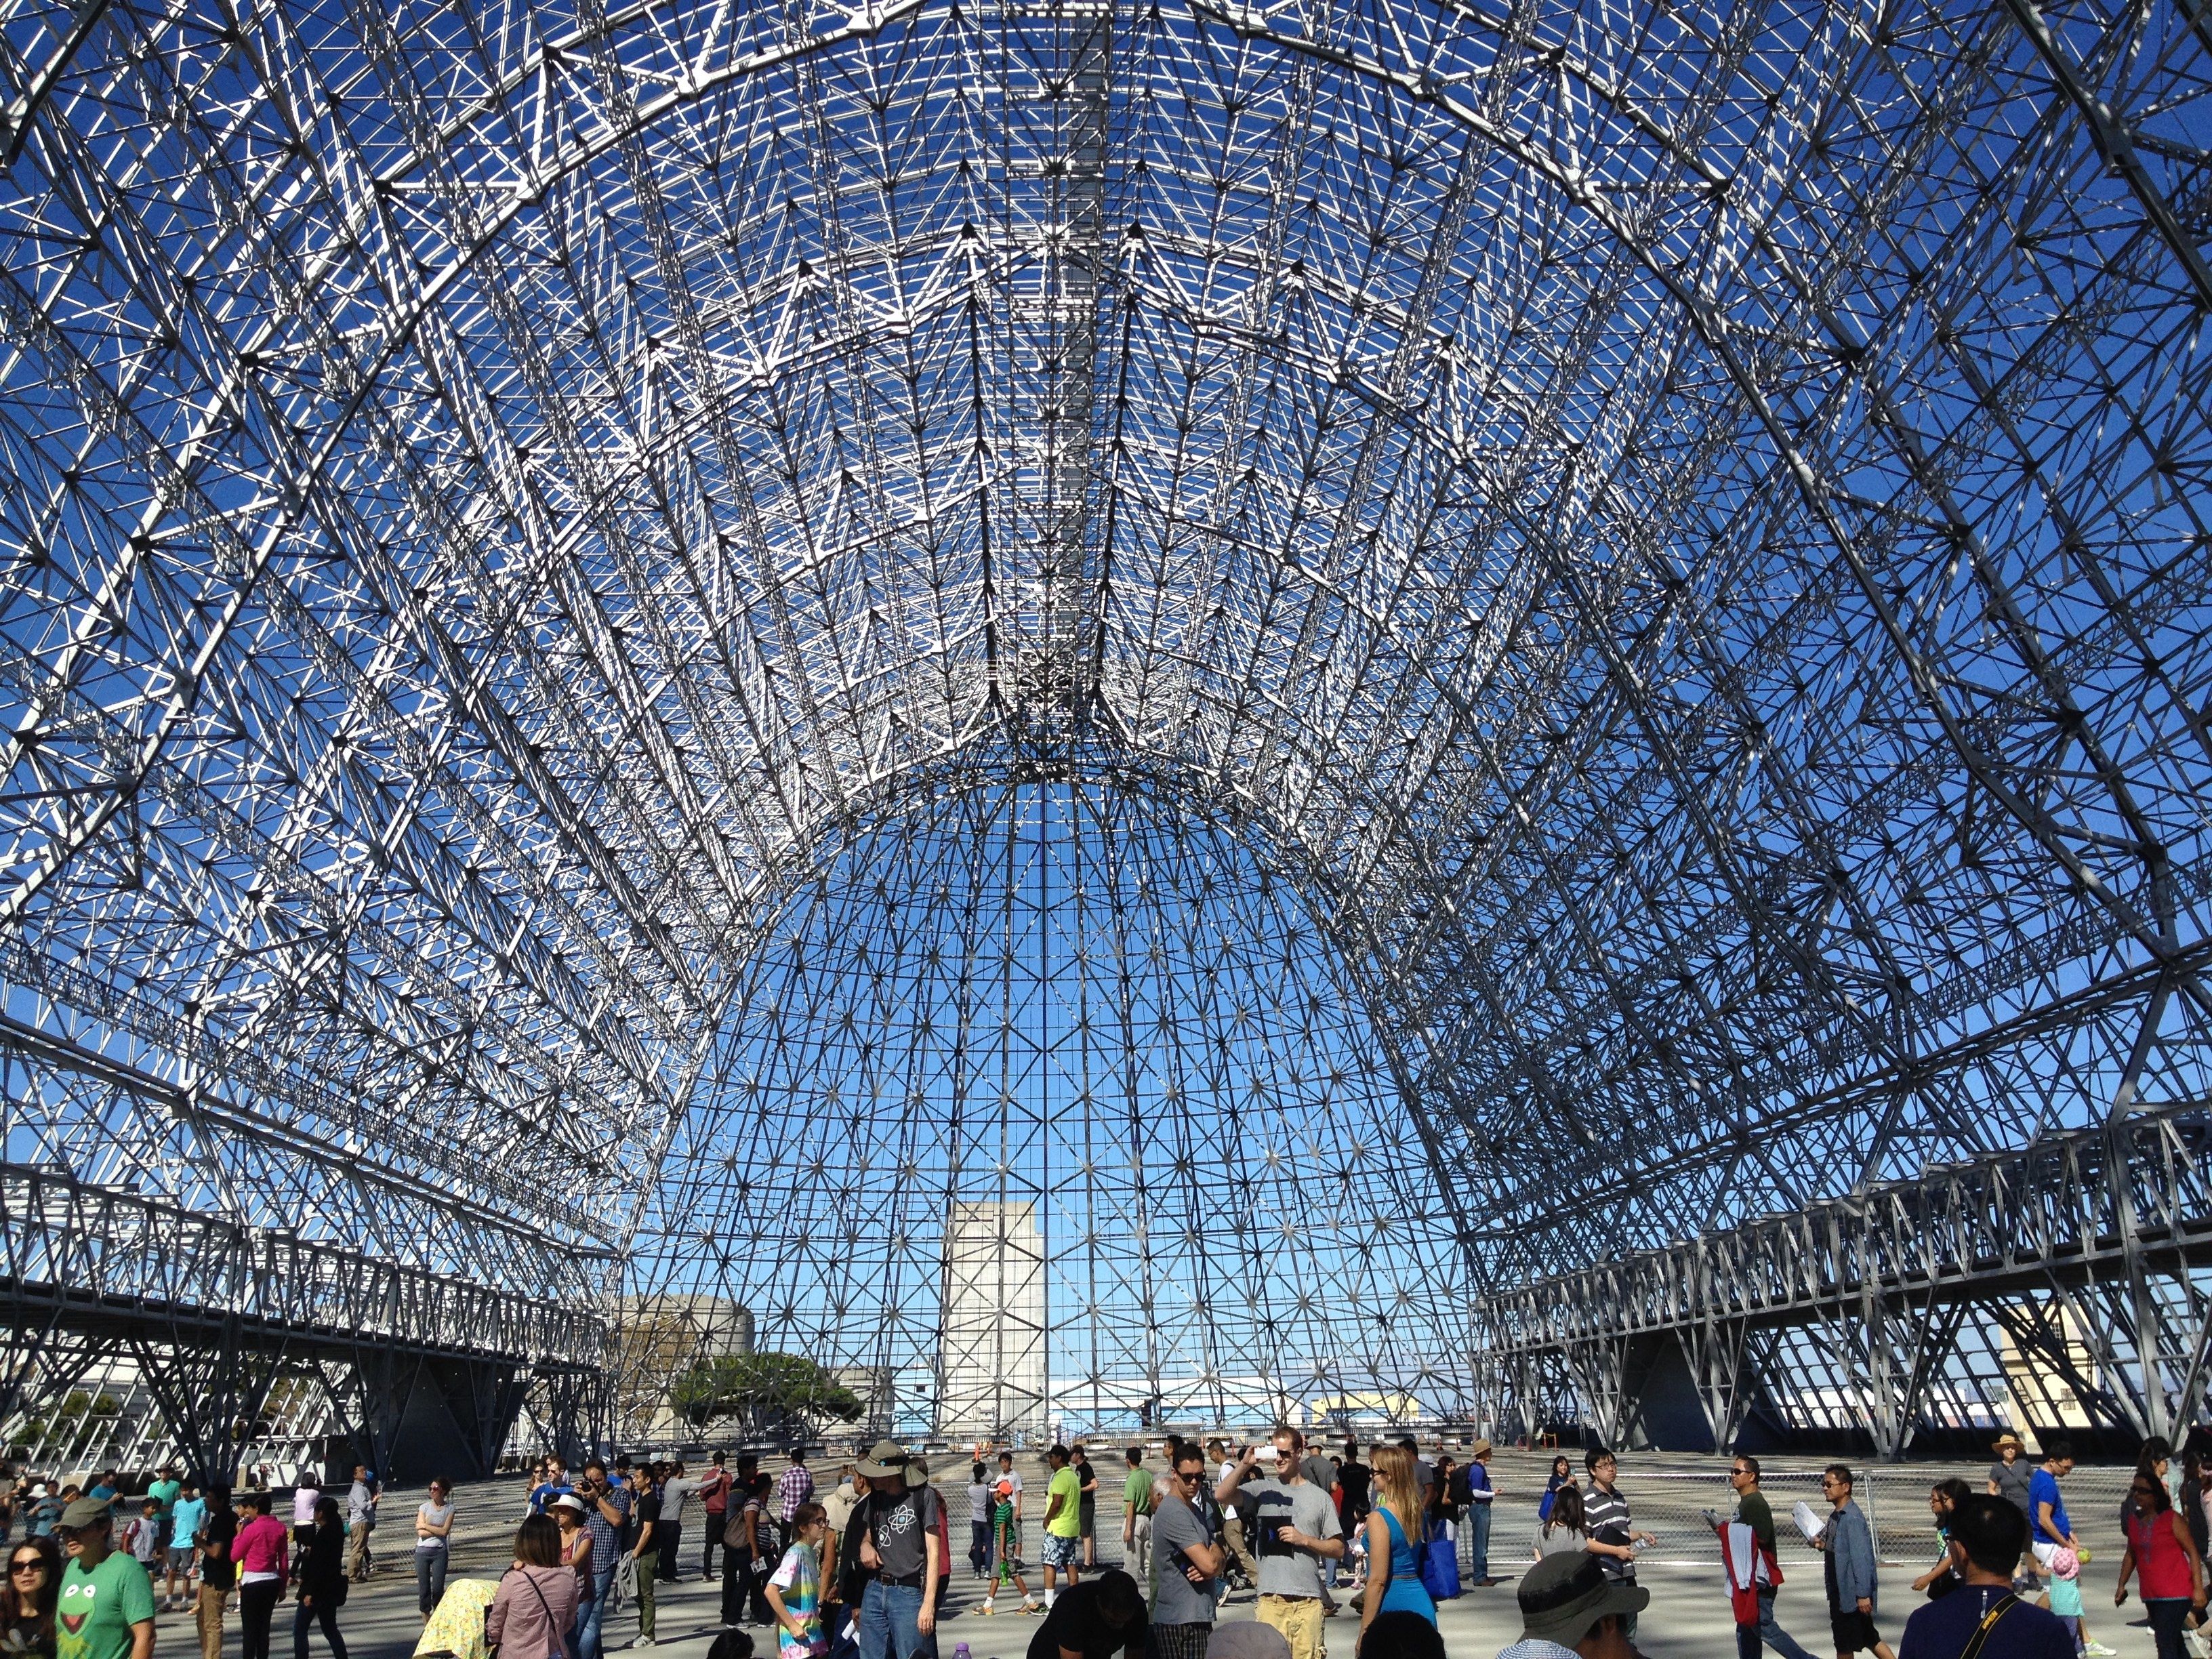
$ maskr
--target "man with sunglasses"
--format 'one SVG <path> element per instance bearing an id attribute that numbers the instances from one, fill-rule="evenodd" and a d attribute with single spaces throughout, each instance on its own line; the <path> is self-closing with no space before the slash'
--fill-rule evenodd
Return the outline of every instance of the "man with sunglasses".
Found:
<path id="1" fill-rule="evenodd" d="M 1305 1478 L 1303 1467 L 1304 1437 L 1296 1427 L 1274 1427 L 1267 1448 L 1249 1447 L 1213 1496 L 1225 1508 L 1241 1496 L 1252 1502 L 1255 1523 L 1250 1538 L 1259 1557 L 1257 1621 L 1279 1631 L 1289 1643 L 1293 1659 L 1320 1659 L 1323 1651 L 1324 1565 L 1341 1558 L 1346 1546 L 1336 1532 L 1334 1509 L 1327 1492 Z M 1256 1467 L 1261 1478 L 1251 1478 Z"/>
<path id="2" fill-rule="evenodd" d="M 1830 1464 L 1820 1478 L 1823 1493 L 1832 1506 L 1832 1518 L 1815 1545 L 1825 1553 L 1824 1571 L 1830 1607 L 1832 1632 L 1838 1659 L 1848 1659 L 1859 1651 L 1871 1650 L 1878 1659 L 1896 1659 L 1893 1651 L 1880 1637 L 1874 1624 L 1878 1584 L 1877 1560 L 1869 1522 L 1854 1500 L 1855 1480 L 1848 1465 Z"/>
<path id="3" fill-rule="evenodd" d="M 1738 1495 L 1737 1522 L 1751 1528 L 1758 1547 L 1773 1562 L 1778 1547 L 1776 1527 L 1770 1504 L 1760 1487 L 1760 1468 L 1755 1457 L 1740 1455 L 1733 1462 L 1729 1483 Z M 1757 1641 L 1745 1636 L 1739 1626 L 1739 1651 L 1756 1655 L 1759 1643 L 1791 1659 L 1814 1659 L 1811 1653 L 1778 1626 L 1774 1613 L 1776 1586 L 1771 1583 L 1757 1585 L 1758 1621 L 1751 1630 Z"/>
<path id="4" fill-rule="evenodd" d="M 57 1529 L 70 1560 L 63 1573 L 56 1620 L 56 1659 L 151 1659 L 155 1634 L 155 1610 L 151 1580 L 137 1562 L 113 1552 L 113 1517 L 107 1505 L 95 1499 L 80 1497 L 64 1510 Z"/>
<path id="5" fill-rule="evenodd" d="M 1218 1601 L 1218 1581 L 1228 1555 L 1205 1504 L 1206 1455 L 1195 1444 L 1182 1443 L 1174 1449 L 1170 1473 L 1153 1518 L 1152 1544 L 1157 1582 L 1151 1634 L 1156 1659 L 1202 1659 L 1211 1637 Z"/>

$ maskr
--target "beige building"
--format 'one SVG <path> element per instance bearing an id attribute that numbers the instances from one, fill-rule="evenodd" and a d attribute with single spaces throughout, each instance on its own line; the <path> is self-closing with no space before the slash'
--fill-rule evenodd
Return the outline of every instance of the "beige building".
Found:
<path id="1" fill-rule="evenodd" d="M 704 1294 L 669 1293 L 622 1298 L 615 1336 L 615 1381 L 617 1412 L 626 1434 L 652 1439 L 681 1437 L 687 1431 L 667 1398 L 672 1384 L 696 1364 L 751 1353 L 754 1347 L 754 1321 L 751 1310 L 726 1297 Z"/>
<path id="2" fill-rule="evenodd" d="M 2039 1310 L 2056 1325 L 2064 1364 L 2040 1348 L 2022 1347 L 2000 1326 L 1999 1358 L 2008 1400 L 2007 1421 L 2021 1427 L 2032 1444 L 2034 1437 L 2031 1425 L 2087 1430 L 2096 1421 L 2084 1408 L 2069 1376 L 2069 1371 L 2094 1389 L 2103 1385 L 2101 1369 L 2092 1346 L 2081 1340 L 2080 1328 L 2071 1310 L 2062 1305 L 2051 1305 Z"/>
<path id="3" fill-rule="evenodd" d="M 937 1431 L 952 1437 L 979 1434 L 996 1440 L 1024 1437 L 1035 1443 L 1045 1432 L 1047 1304 L 1043 1261 L 1044 1242 L 1031 1201 L 953 1200 L 945 1233 L 939 1393 Z"/>

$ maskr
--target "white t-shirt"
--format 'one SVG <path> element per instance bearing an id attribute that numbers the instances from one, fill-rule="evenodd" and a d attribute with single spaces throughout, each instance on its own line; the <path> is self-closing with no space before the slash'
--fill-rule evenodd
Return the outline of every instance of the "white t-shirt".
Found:
<path id="1" fill-rule="evenodd" d="M 316 1507 L 321 1495 L 319 1489 L 311 1486 L 301 1486 L 295 1491 L 294 1510 L 294 1523 L 295 1527 L 311 1526 L 314 1522 Z"/>
<path id="2" fill-rule="evenodd" d="M 1002 1468 L 997 1480 L 1010 1484 L 1015 1513 L 1018 1516 L 1022 1511 L 1022 1497 L 1024 1487 L 1023 1479 L 1018 1472 Z"/>

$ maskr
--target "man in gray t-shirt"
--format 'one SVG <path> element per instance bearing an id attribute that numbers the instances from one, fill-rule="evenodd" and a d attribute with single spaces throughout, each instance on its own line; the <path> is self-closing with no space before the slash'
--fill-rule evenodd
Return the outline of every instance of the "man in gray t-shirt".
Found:
<path id="1" fill-rule="evenodd" d="M 1304 1447 L 1300 1431 L 1286 1426 L 1275 1428 L 1269 1449 L 1250 1449 L 1216 1490 L 1216 1499 L 1226 1508 L 1242 1494 L 1255 1506 L 1250 1540 L 1258 1561 L 1258 1620 L 1282 1632 L 1296 1659 L 1321 1652 L 1321 1620 L 1324 1616 L 1322 1563 L 1340 1558 L 1346 1549 L 1328 1492 L 1306 1479 L 1301 1468 Z M 1273 1466 L 1273 1474 L 1253 1478 L 1253 1470 L 1263 1462 Z"/>
<path id="2" fill-rule="evenodd" d="M 1161 1482 L 1161 1494 L 1153 1518 L 1153 1556 L 1158 1580 L 1152 1626 L 1155 1647 L 1162 1659 L 1179 1659 L 1202 1652 L 1215 1615 L 1218 1581 L 1224 1553 L 1197 1506 L 1201 1502 L 1206 1462 L 1200 1449 L 1187 1443 L 1179 1447 L 1172 1474 Z"/>

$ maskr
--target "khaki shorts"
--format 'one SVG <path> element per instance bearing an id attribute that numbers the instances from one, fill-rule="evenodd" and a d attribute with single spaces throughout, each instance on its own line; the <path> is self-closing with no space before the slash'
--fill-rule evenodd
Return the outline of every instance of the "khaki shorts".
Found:
<path id="1" fill-rule="evenodd" d="M 1256 1620 L 1279 1632 L 1289 1644 L 1291 1659 L 1325 1659 L 1326 1650 L 1323 1637 L 1323 1603 L 1321 1598 L 1263 1594 L 1257 1599 Z"/>

